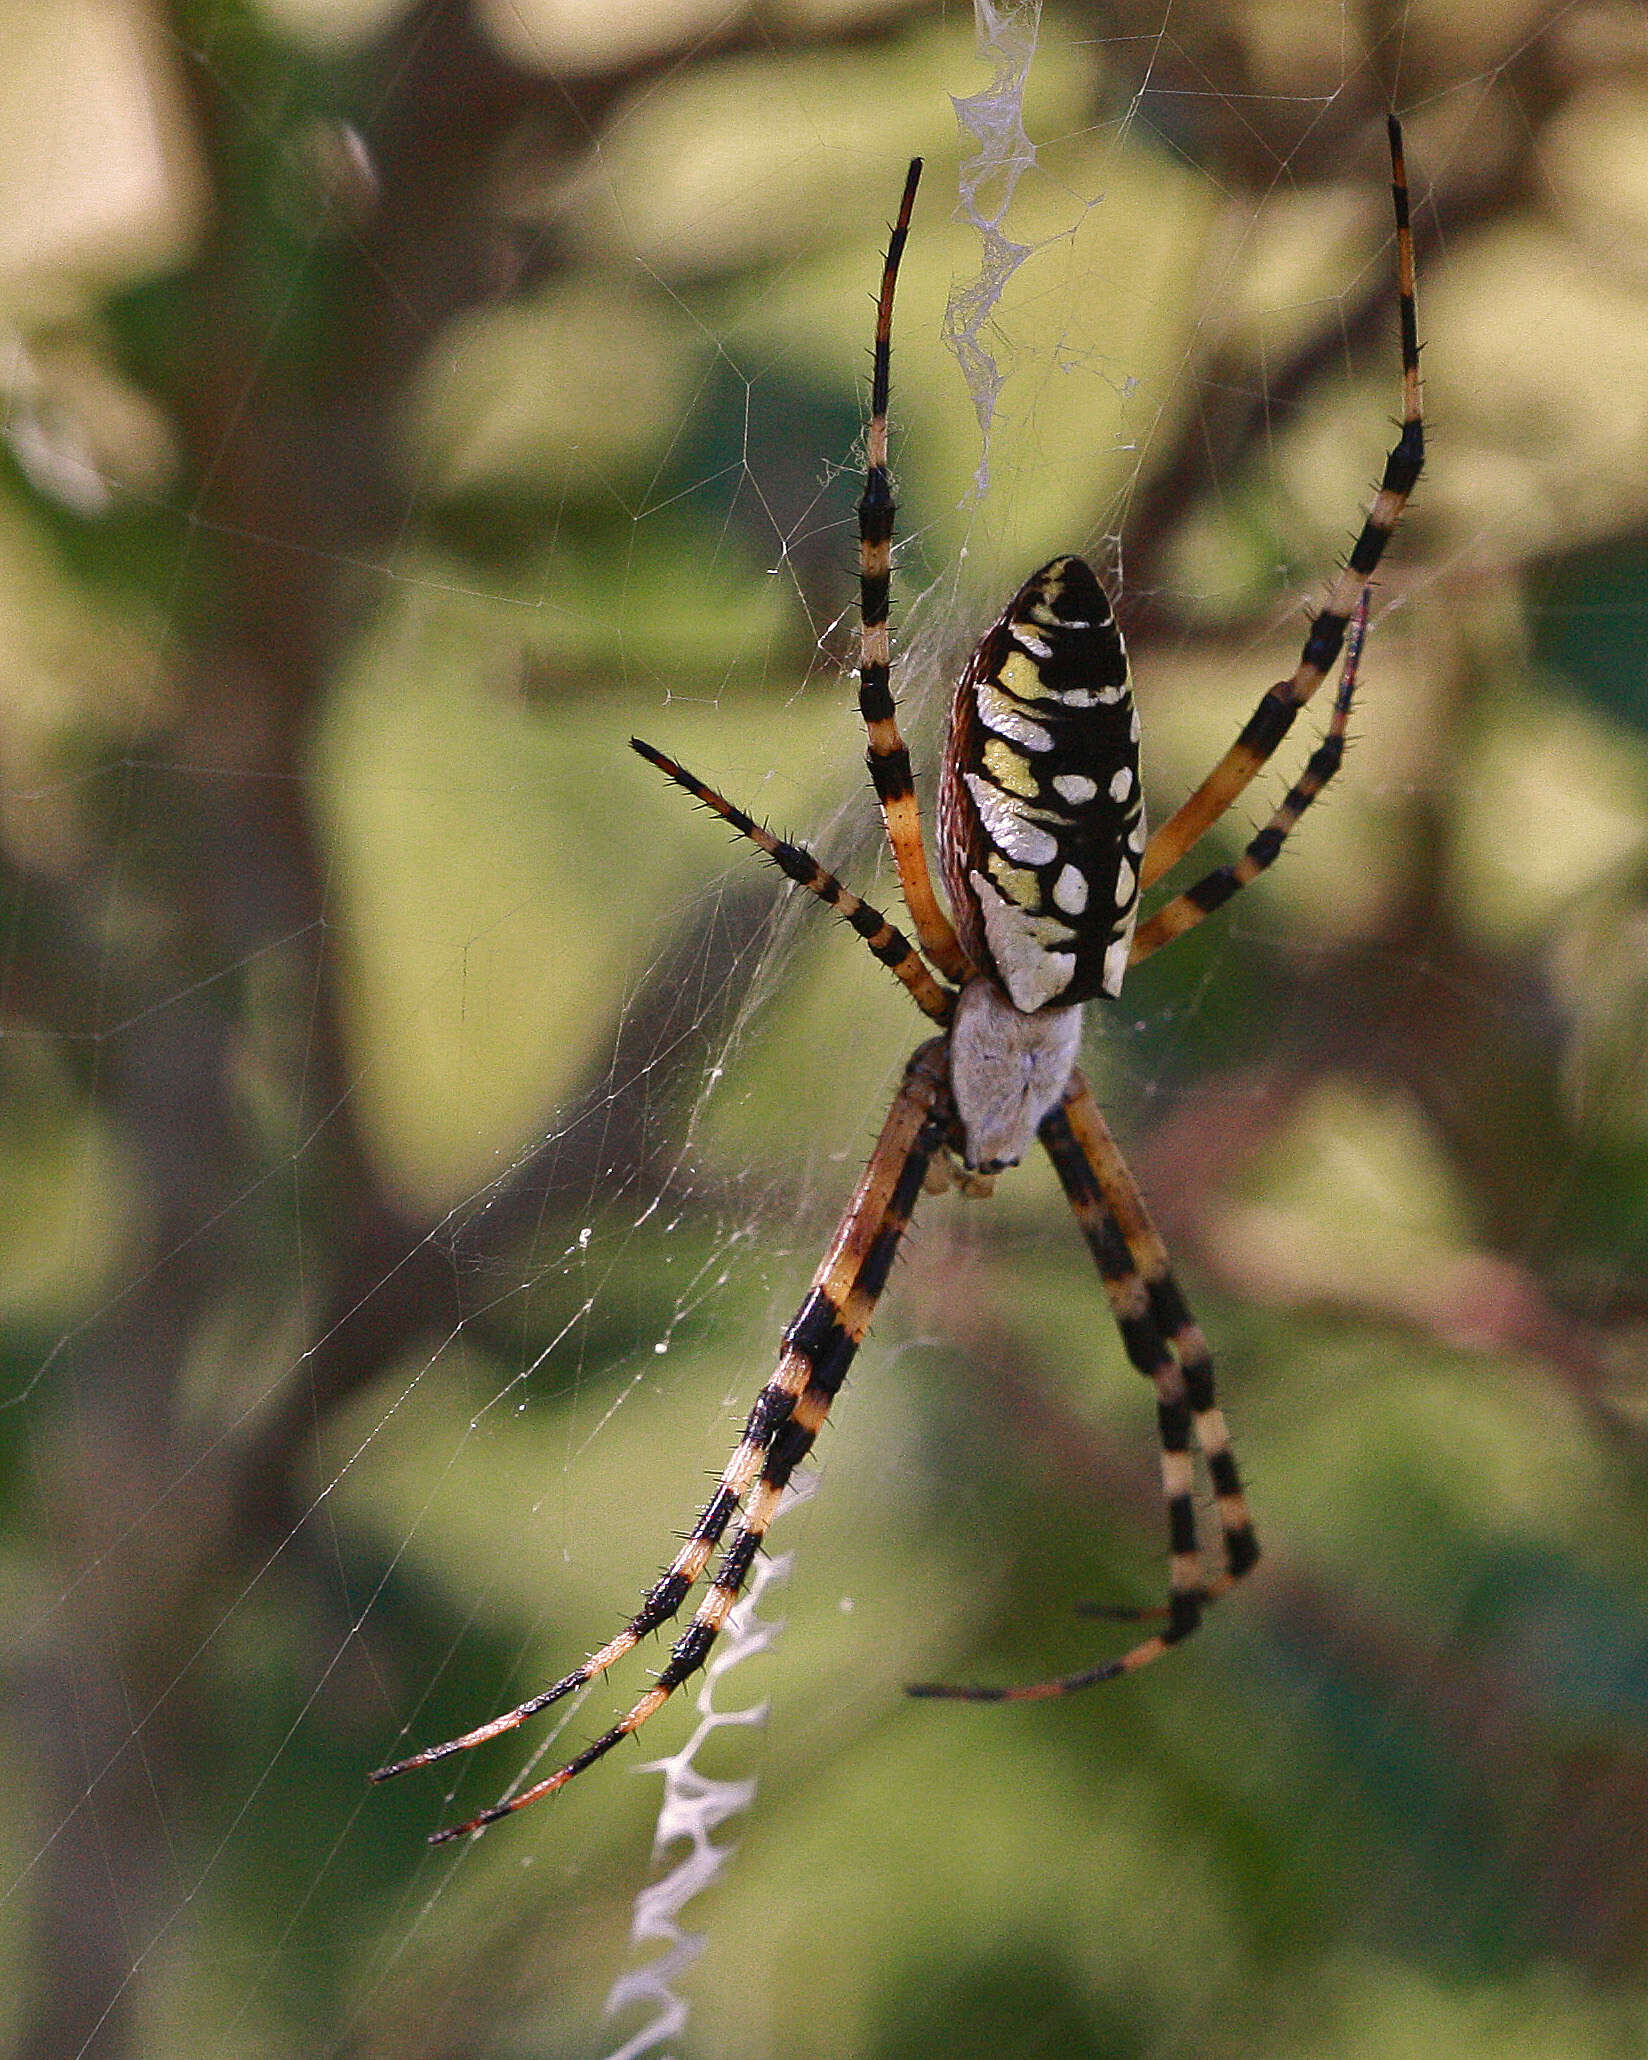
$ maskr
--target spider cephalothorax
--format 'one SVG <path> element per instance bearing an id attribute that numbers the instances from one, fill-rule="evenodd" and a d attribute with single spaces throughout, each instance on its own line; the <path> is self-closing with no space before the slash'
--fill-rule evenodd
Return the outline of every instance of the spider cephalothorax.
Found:
<path id="1" fill-rule="evenodd" d="M 894 502 L 886 461 L 892 297 L 921 167 L 912 163 L 885 261 L 878 307 L 865 491 L 860 503 L 860 707 L 869 739 L 869 764 L 916 943 L 796 845 L 777 837 L 663 753 L 634 739 L 638 751 L 764 851 L 788 877 L 838 911 L 941 1031 L 913 1053 L 869 1163 L 716 1489 L 630 1623 L 554 1686 L 479 1728 L 378 1770 L 380 1779 L 441 1760 L 504 1732 L 591 1682 L 681 1610 L 731 1525 L 734 1529 L 707 1591 L 655 1681 L 621 1720 L 557 1771 L 433 1839 L 461 1837 L 559 1788 L 639 1728 L 709 1657 L 795 1469 L 810 1451 L 864 1336 L 922 1187 L 959 1158 L 962 1186 L 977 1194 L 1039 1141 L 1048 1154 L 1095 1260 L 1129 1361 L 1155 1388 L 1170 1549 L 1167 1605 L 1113 1615 L 1163 1618 L 1163 1627 L 1116 1656 L 1050 1680 L 1009 1688 L 914 1687 L 910 1693 L 995 1701 L 1060 1695 L 1144 1666 L 1197 1628 L 1204 1606 L 1252 1568 L 1259 1554 L 1201 1332 L 1187 1308 L 1137 1188 L 1077 1063 L 1083 1002 L 1119 993 L 1125 971 L 1201 921 L 1264 870 L 1341 760 L 1372 574 L 1421 472 L 1423 452 L 1411 243 L 1399 127 L 1390 120 L 1403 376 L 1403 427 L 1360 535 L 1288 678 L 1272 686 L 1215 770 L 1147 842 L 1126 654 L 1108 596 L 1079 557 L 1058 557 L 1027 581 L 977 647 L 954 694 L 940 781 L 940 858 L 951 914 L 932 889 L 910 764 L 891 697 L 888 607 Z M 1243 852 L 1137 922 L 1138 897 L 1198 843 L 1268 759 L 1344 651 L 1328 732 L 1274 814 Z M 1213 1495 L 1223 1565 L 1211 1575 L 1203 1565 L 1193 1493 L 1192 1447 L 1201 1453 Z"/>

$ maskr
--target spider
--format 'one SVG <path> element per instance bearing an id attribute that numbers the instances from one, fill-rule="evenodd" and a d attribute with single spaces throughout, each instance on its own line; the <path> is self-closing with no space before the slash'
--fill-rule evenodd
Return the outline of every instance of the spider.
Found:
<path id="1" fill-rule="evenodd" d="M 895 507 L 886 459 L 893 296 L 922 166 L 912 161 L 884 260 L 875 329 L 866 479 L 858 510 L 860 577 L 859 705 L 868 735 L 868 763 L 916 944 L 799 846 L 777 837 L 661 751 L 633 738 L 632 747 L 845 920 L 939 1030 L 911 1056 L 873 1153 L 720 1480 L 676 1555 L 623 1630 L 553 1686 L 479 1727 L 375 1771 L 375 1781 L 435 1763 L 505 1733 L 593 1681 L 681 1610 L 736 1516 L 738 1521 L 708 1590 L 653 1683 L 621 1720 L 551 1775 L 431 1838 L 434 1845 L 461 1838 L 556 1791 L 640 1728 L 704 1664 L 736 1601 L 794 1469 L 810 1451 L 869 1325 L 920 1192 L 953 1184 L 979 1195 L 1040 1140 L 1093 1255 L 1129 1361 L 1154 1386 L 1171 1557 L 1166 1605 L 1097 1613 L 1161 1626 L 1120 1654 L 1046 1681 L 1006 1687 L 912 1685 L 911 1695 L 997 1701 L 1055 1697 L 1138 1670 L 1192 1634 L 1206 1606 L 1252 1570 L 1259 1552 L 1201 1330 L 1189 1312 L 1136 1185 L 1077 1064 L 1084 1002 L 1119 994 L 1126 971 L 1195 926 L 1270 866 L 1296 822 L 1340 767 L 1373 574 L 1423 468 L 1423 442 L 1411 234 L 1400 125 L 1389 118 L 1404 396 L 1401 429 L 1358 539 L 1310 629 L 1293 675 L 1271 687 L 1215 769 L 1148 841 L 1138 771 L 1138 733 L 1123 638 L 1104 588 L 1080 557 L 1061 555 L 1029 577 L 975 649 L 956 687 L 944 745 L 938 801 L 940 866 L 953 920 L 933 891 L 911 768 L 890 692 L 889 587 Z M 1344 652 L 1328 733 L 1276 811 L 1243 852 L 1136 922 L 1139 896 L 1193 849 L 1266 763 Z M 1193 1496 L 1193 1443 L 1209 1475 L 1223 1555 L 1219 1572 L 1204 1571 Z"/>

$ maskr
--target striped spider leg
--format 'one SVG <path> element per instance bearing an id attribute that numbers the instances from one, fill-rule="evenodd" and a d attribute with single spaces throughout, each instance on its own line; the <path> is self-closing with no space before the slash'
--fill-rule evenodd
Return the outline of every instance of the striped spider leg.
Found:
<path id="1" fill-rule="evenodd" d="M 1419 371 L 1414 263 L 1405 161 L 1400 124 L 1393 113 L 1387 119 L 1396 238 L 1403 401 L 1400 437 L 1388 454 L 1384 474 L 1361 531 L 1321 611 L 1315 616 L 1294 673 L 1268 690 L 1234 744 L 1198 788 L 1151 837 L 1140 869 L 1141 887 L 1147 889 L 1191 849 L 1236 800 L 1285 737 L 1297 715 L 1335 664 L 1359 596 L 1373 575 L 1420 476 L 1424 461 L 1424 434 Z"/>
<path id="2" fill-rule="evenodd" d="M 891 651 L 888 622 L 892 547 L 896 509 L 888 467 L 891 325 L 895 287 L 923 164 L 912 159 L 884 261 L 873 344 L 871 410 L 866 436 L 866 481 L 858 507 L 860 586 L 859 708 L 868 736 L 867 761 L 897 871 L 902 899 L 912 918 L 923 953 L 946 979 L 960 983 L 972 970 L 950 921 L 932 888 L 908 749 L 899 730 L 890 684 Z"/>
<path id="3" fill-rule="evenodd" d="M 642 1726 L 682 1683 L 702 1668 L 737 1599 L 794 1469 L 810 1451 L 868 1327 L 932 1160 L 953 1125 L 941 1038 L 932 1039 L 913 1054 L 874 1151 L 797 1316 L 785 1332 L 780 1361 L 749 1413 L 741 1440 L 680 1550 L 623 1630 L 554 1686 L 483 1726 L 374 1771 L 377 1782 L 452 1756 L 501 1735 L 595 1680 L 645 1636 L 676 1617 L 737 1512 L 743 1512 L 701 1604 L 651 1686 L 621 1720 L 549 1777 L 430 1837 L 431 1845 L 462 1838 L 556 1791 Z"/>
<path id="4" fill-rule="evenodd" d="M 794 1470 L 813 1445 L 864 1337 L 922 1187 L 955 1184 L 980 1195 L 1040 1139 L 1093 1252 L 1129 1359 L 1155 1385 L 1171 1549 L 1169 1602 L 1160 1610 L 1109 1612 L 1167 1623 L 1114 1659 L 1046 1682 L 1005 1689 L 917 1687 L 911 1693 L 1005 1700 L 1056 1695 L 1138 1669 L 1193 1631 L 1205 1606 L 1249 1570 L 1259 1555 L 1214 1386 L 1206 1341 L 1185 1305 L 1145 1206 L 1076 1063 L 1084 1003 L 1119 994 L 1127 968 L 1191 928 L 1263 872 L 1340 763 L 1367 609 L 1365 584 L 1412 486 L 1421 452 L 1411 278 L 1399 131 L 1391 124 L 1402 272 L 1403 347 L 1411 414 L 1350 564 L 1364 584 L 1333 620 L 1341 579 L 1291 681 L 1272 691 L 1214 776 L 1148 845 L 1138 767 L 1138 729 L 1123 638 L 1104 588 L 1082 559 L 1061 555 L 1027 580 L 974 651 L 952 699 L 940 778 L 938 859 L 951 915 L 933 890 L 910 766 L 891 694 L 887 612 L 894 506 L 886 460 L 892 297 L 921 167 L 912 163 L 885 262 L 878 305 L 865 490 L 860 505 L 860 699 L 873 778 L 915 943 L 798 845 L 775 835 L 671 758 L 636 739 L 634 748 L 848 924 L 940 1031 L 913 1054 L 876 1146 L 718 1485 L 674 1558 L 618 1635 L 548 1689 L 480 1727 L 377 1770 L 379 1780 L 440 1761 L 502 1734 L 591 1683 L 681 1611 L 732 1527 L 707 1591 L 653 1683 L 621 1720 L 550 1776 L 431 1839 L 455 1840 L 554 1792 L 639 1729 L 709 1658 Z M 1136 924 L 1140 886 L 1185 854 L 1247 784 L 1338 655 L 1350 632 L 1329 735 L 1247 851 Z M 1192 1443 L 1208 1467 L 1223 1541 L 1223 1571 L 1204 1577 L 1192 1493 Z"/>

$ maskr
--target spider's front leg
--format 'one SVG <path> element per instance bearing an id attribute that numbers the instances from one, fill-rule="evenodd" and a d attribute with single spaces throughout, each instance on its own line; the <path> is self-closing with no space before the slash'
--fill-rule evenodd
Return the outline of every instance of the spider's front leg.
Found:
<path id="1" fill-rule="evenodd" d="M 1203 1600 L 1218 1597 L 1256 1565 L 1259 1550 L 1222 1411 L 1217 1405 L 1211 1356 L 1204 1333 L 1191 1315 L 1173 1275 L 1166 1248 L 1148 1215 L 1139 1190 L 1082 1074 L 1074 1072 L 1063 1102 L 1042 1127 L 1042 1138 L 1095 1255 L 1113 1252 L 1117 1237 L 1143 1296 L 1150 1325 L 1178 1366 L 1191 1427 L 1208 1469 L 1223 1546 L 1224 1570 L 1201 1587 Z M 1145 1368 L 1135 1356 L 1132 1362 L 1155 1380 L 1159 1361 Z M 1095 1200 L 1109 1231 L 1096 1221 Z M 1170 1493 L 1170 1521 L 1179 1522 Z"/>
<path id="2" fill-rule="evenodd" d="M 948 1087 L 948 1039 L 939 1036 L 914 1053 L 871 1157 L 804 1303 L 786 1331 L 778 1366 L 752 1407 L 739 1445 L 678 1555 L 619 1634 L 553 1687 L 479 1728 L 375 1771 L 377 1781 L 437 1762 L 506 1732 L 597 1678 L 650 1632 L 676 1617 L 738 1509 L 744 1511 L 703 1601 L 653 1684 L 618 1723 L 549 1777 L 429 1839 L 436 1845 L 469 1834 L 561 1788 L 646 1722 L 681 1684 L 703 1667 L 739 1595 L 793 1471 L 810 1450 L 868 1328 L 927 1172 L 955 1122 Z"/>
<path id="3" fill-rule="evenodd" d="M 1257 1564 L 1259 1550 L 1223 1415 L 1216 1402 L 1210 1351 L 1174 1280 L 1165 1249 L 1145 1210 L 1141 1195 L 1079 1069 L 1073 1069 L 1061 1102 L 1042 1119 L 1038 1131 L 1099 1268 L 1106 1295 L 1130 1362 L 1155 1388 L 1170 1555 L 1169 1599 L 1164 1609 L 1090 1611 L 1123 1619 L 1166 1616 L 1165 1627 L 1122 1654 L 1072 1673 L 1039 1682 L 1005 1687 L 938 1684 L 914 1684 L 906 1691 L 916 1697 L 990 1701 L 1046 1699 L 1117 1678 L 1155 1660 L 1198 1629 L 1205 1604 L 1223 1594 Z M 1223 1544 L 1224 1568 L 1209 1580 L 1202 1562 L 1194 1501 L 1192 1441 L 1200 1448 L 1211 1480 Z"/>

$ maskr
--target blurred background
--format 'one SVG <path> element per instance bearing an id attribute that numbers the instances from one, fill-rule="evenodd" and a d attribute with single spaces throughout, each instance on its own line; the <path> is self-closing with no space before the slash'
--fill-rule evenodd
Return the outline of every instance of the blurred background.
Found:
<path id="1" fill-rule="evenodd" d="M 893 409 L 902 508 L 895 628 L 918 774 L 931 774 L 948 678 L 1033 565 L 1083 549 L 1120 588 L 1158 820 L 1220 752 L 1266 688 L 1361 519 L 1400 398 L 1384 113 L 1405 116 L 1420 269 L 1429 471 L 1382 570 L 1342 780 L 1265 881 L 1094 1011 L 1086 1057 L 1217 1353 L 1268 1558 L 1192 1646 L 1144 1677 L 1057 1705 L 983 1709 L 910 1704 L 910 1678 L 1038 1679 L 1109 1649 L 1081 1600 L 1153 1601 L 1163 1580 L 1152 1414 L 1050 1172 L 928 1204 L 822 1447 L 821 1490 L 775 1529 L 795 1566 L 764 1610 L 790 1627 L 719 1691 L 723 1706 L 772 1699 L 765 1730 L 721 1733 L 705 1771 L 760 1778 L 724 1876 L 685 1913 L 706 1936 L 677 2056 L 1498 2056 L 1640 2052 L 1648 2035 L 1648 17 L 1627 0 L 1184 0 L 972 14 L 921 0 L 0 0 L 0 2025 L 27 2060 L 125 2055 L 440 2059 L 607 2054 L 645 2020 L 600 2012 L 628 1956 L 660 1779 L 637 1769 L 682 1743 L 678 1708 L 555 1801 L 462 1849 L 422 1841 L 605 1727 L 658 1663 L 652 1651 L 563 1719 L 377 1791 L 366 1770 L 484 1719 L 605 1637 L 663 1563 L 769 1366 L 923 1024 L 851 939 L 666 787 L 624 747 L 647 735 L 884 900 L 892 895 L 845 666 L 872 287 L 906 159 L 928 160 L 901 288 Z M 1229 857 L 1295 771 L 1315 711 L 1215 840 Z M 1009 192 L 962 175 L 978 130 L 1036 146 Z"/>

